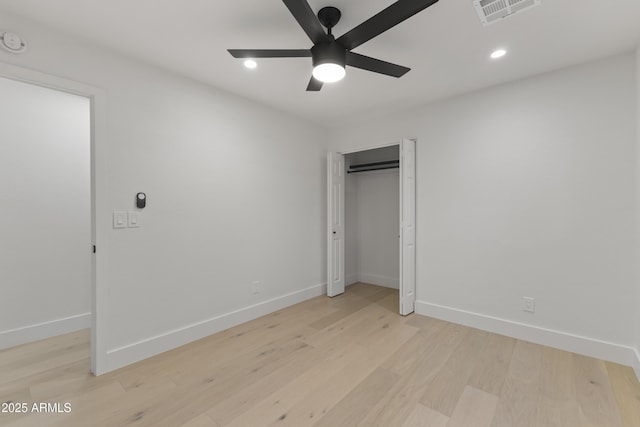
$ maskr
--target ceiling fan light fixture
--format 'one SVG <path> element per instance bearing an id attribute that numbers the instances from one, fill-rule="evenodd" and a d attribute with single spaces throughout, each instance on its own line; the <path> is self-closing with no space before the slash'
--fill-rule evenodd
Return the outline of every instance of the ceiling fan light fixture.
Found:
<path id="1" fill-rule="evenodd" d="M 409 72 L 410 68 L 391 63 L 356 53 L 352 50 L 401 23 L 438 2 L 440 0 L 398 0 L 375 15 L 335 39 L 333 29 L 342 17 L 339 8 L 331 6 L 321 8 L 316 15 L 309 4 L 309 0 L 282 0 L 302 29 L 313 43 L 312 49 L 227 49 L 234 58 L 312 58 L 313 76 L 307 86 L 307 92 L 316 92 L 322 89 L 323 84 L 337 81 L 344 78 L 346 65 L 363 70 L 398 78 Z M 507 0 L 475 0 L 484 2 L 488 1 L 503 2 Z M 512 2 L 529 1 L 541 1 L 539 0 L 508 0 Z"/>
<path id="2" fill-rule="evenodd" d="M 316 44 L 311 50 L 312 55 L 313 69 L 312 73 L 314 78 L 324 83 L 332 83 L 343 79 L 346 73 L 345 69 L 346 63 L 346 49 L 334 40 L 328 42 Z"/>
<path id="3" fill-rule="evenodd" d="M 318 65 L 314 67 L 312 73 L 315 78 L 320 81 L 324 83 L 331 83 L 336 82 L 344 78 L 346 72 L 344 67 L 338 64 L 330 63 L 324 63 Z"/>

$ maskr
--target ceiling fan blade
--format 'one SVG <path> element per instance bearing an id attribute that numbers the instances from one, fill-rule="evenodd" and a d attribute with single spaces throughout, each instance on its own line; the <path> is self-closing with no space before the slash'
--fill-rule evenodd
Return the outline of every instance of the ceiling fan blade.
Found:
<path id="1" fill-rule="evenodd" d="M 316 44 L 326 39 L 327 36 L 322 25 L 306 0 L 282 0 L 302 28 L 315 45 Z"/>
<path id="2" fill-rule="evenodd" d="M 320 91 L 323 85 L 323 83 L 312 76 L 306 90 L 309 91 Z"/>
<path id="3" fill-rule="evenodd" d="M 353 49 L 393 27 L 404 21 L 419 12 L 438 2 L 438 0 L 399 0 L 394 3 L 385 9 L 340 37 L 336 40 L 348 50 Z"/>
<path id="4" fill-rule="evenodd" d="M 311 51 L 308 49 L 281 49 L 279 50 L 275 49 L 228 49 L 228 51 L 234 58 L 275 58 L 298 57 L 311 57 Z"/>
<path id="5" fill-rule="evenodd" d="M 347 65 L 369 71 L 399 78 L 408 72 L 410 68 L 362 55 L 352 52 L 348 52 L 346 62 Z"/>

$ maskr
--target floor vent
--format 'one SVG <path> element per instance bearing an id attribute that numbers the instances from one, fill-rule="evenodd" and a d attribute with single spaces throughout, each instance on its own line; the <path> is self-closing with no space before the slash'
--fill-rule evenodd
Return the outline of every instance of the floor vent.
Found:
<path id="1" fill-rule="evenodd" d="M 482 23 L 486 26 L 513 15 L 517 13 L 540 5 L 541 0 L 474 0 L 473 3 Z"/>

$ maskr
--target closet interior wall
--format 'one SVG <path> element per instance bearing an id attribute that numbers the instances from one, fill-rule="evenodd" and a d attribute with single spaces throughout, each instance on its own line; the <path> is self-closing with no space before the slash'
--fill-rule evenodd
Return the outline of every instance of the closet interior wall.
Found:
<path id="1" fill-rule="evenodd" d="M 345 275 L 346 285 L 362 282 L 398 289 L 399 285 L 399 168 L 394 168 L 352 173 L 347 173 L 345 183 Z M 348 172 L 353 165 L 393 161 L 399 159 L 399 146 L 395 145 L 387 147 L 345 154 L 345 166 Z"/>

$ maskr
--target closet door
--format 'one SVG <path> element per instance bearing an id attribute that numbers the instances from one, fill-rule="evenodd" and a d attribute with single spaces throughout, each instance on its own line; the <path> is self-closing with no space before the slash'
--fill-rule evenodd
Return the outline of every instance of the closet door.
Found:
<path id="1" fill-rule="evenodd" d="M 400 248 L 400 281 L 400 314 L 407 315 L 414 311 L 416 297 L 415 293 L 416 285 L 415 281 L 416 262 L 415 243 L 416 239 L 415 224 L 415 140 L 403 140 L 400 146 Z"/>
<path id="2" fill-rule="evenodd" d="M 344 156 L 340 154 L 329 152 L 327 158 L 328 163 L 327 174 L 328 179 L 327 192 L 327 205 L 328 209 L 327 220 L 327 296 L 332 297 L 344 293 L 345 287 L 345 228 L 344 224 L 345 220 L 345 169 Z"/>

